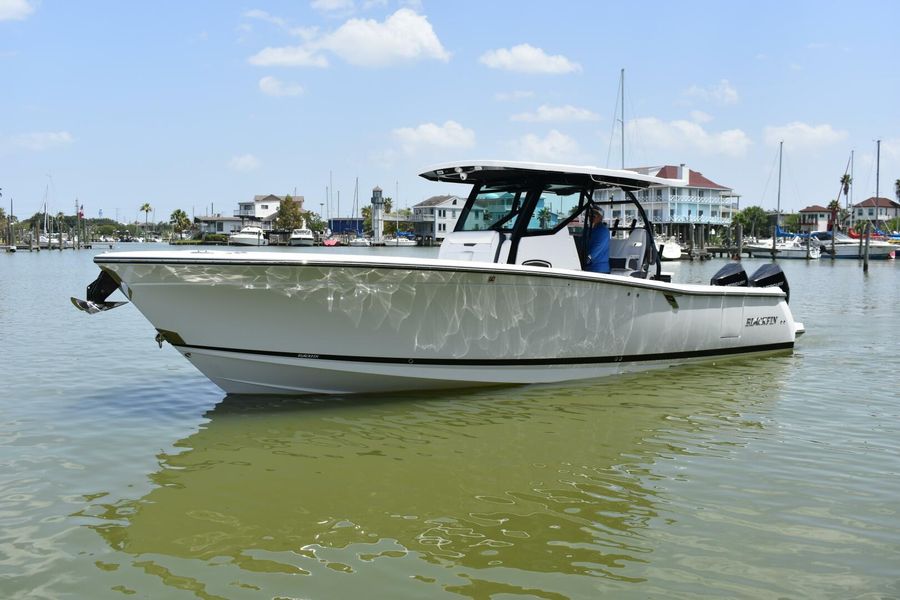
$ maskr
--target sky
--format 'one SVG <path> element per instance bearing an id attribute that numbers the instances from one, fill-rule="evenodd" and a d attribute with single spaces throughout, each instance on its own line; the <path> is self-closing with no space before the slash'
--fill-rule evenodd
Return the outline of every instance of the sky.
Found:
<path id="1" fill-rule="evenodd" d="M 150 202 L 158 222 L 180 208 L 193 215 L 230 214 L 255 194 L 300 194 L 307 208 L 328 216 L 351 215 L 357 177 L 359 204 L 367 203 L 376 184 L 402 208 L 437 194 L 468 192 L 463 185 L 429 183 L 417 175 L 431 165 L 455 160 L 504 159 L 619 167 L 622 160 L 616 109 L 621 68 L 625 70 L 625 165 L 631 167 L 682 163 L 741 195 L 741 206 L 776 208 L 778 141 L 784 141 L 781 209 L 791 211 L 834 199 L 853 150 L 854 201 L 874 196 L 876 140 L 881 139 L 880 195 L 892 198 L 900 170 L 900 39 L 896 32 L 899 2 L 654 2 L 608 2 L 327 0 L 152 2 L 33 0 L 0 0 L 0 186 L 6 211 L 12 196 L 16 215 L 28 218 L 47 202 L 52 212 L 73 213 L 76 200 L 88 216 L 144 221 L 138 207 Z"/>

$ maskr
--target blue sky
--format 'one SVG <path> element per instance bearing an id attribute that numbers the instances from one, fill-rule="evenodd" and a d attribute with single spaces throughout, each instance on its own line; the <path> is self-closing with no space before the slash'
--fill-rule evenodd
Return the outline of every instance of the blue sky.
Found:
<path id="1" fill-rule="evenodd" d="M 623 2 L 406 2 L 370 0 L 159 2 L 0 0 L 0 184 L 6 209 L 11 195 L 21 217 L 38 211 L 46 194 L 52 209 L 71 213 L 77 196 L 88 214 L 135 220 L 140 205 L 149 201 L 162 221 L 177 207 L 200 216 L 210 210 L 227 214 L 256 193 L 304 194 L 307 208 L 319 211 L 331 176 L 334 183 L 330 213 L 350 214 L 356 176 L 363 203 L 377 184 L 406 207 L 437 193 L 461 193 L 463 188 L 430 183 L 416 176 L 422 168 L 438 162 L 474 158 L 519 159 L 618 167 L 618 134 L 613 135 L 619 71 L 626 68 L 626 165 L 639 166 L 683 163 L 742 195 L 742 205 L 775 206 L 777 141 L 786 141 L 781 206 L 791 211 L 835 198 L 851 150 L 855 150 L 855 201 L 875 195 L 875 139 L 882 139 L 881 196 L 894 197 L 893 182 L 900 177 L 900 44 L 896 33 L 900 4 L 895 2 L 646 2 L 637 9 Z"/>

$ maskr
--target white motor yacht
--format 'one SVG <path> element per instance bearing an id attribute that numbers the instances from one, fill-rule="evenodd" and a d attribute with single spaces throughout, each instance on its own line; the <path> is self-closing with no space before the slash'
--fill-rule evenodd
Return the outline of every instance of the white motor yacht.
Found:
<path id="1" fill-rule="evenodd" d="M 371 242 L 368 238 L 362 237 L 356 237 L 349 240 L 348 245 L 355 247 L 367 247 L 371 246 Z"/>
<path id="2" fill-rule="evenodd" d="M 405 236 L 388 236 L 384 238 L 384 244 L 387 246 L 397 246 L 408 247 L 417 246 L 416 240 Z"/>
<path id="3" fill-rule="evenodd" d="M 835 232 L 833 248 L 834 258 L 848 258 L 861 259 L 865 253 L 865 241 L 854 239 L 840 232 Z M 870 239 L 868 248 L 869 258 L 875 260 L 894 258 L 897 246 L 886 241 Z M 832 258 L 832 232 L 828 231 L 813 232 L 811 242 L 817 244 L 826 258 Z"/>
<path id="4" fill-rule="evenodd" d="M 256 246 L 267 246 L 268 242 L 262 229 L 256 226 L 247 226 L 242 228 L 239 232 L 231 234 L 228 239 L 228 243 L 233 245 Z"/>
<path id="5" fill-rule="evenodd" d="M 289 240 L 289 244 L 292 246 L 314 246 L 315 238 L 313 232 L 309 229 L 301 228 L 299 229 L 294 229 L 291 234 Z"/>
<path id="6" fill-rule="evenodd" d="M 746 244 L 744 247 L 749 253 L 752 258 L 762 258 L 791 259 L 819 259 L 821 253 L 819 245 L 811 240 L 808 249 L 806 241 L 798 236 L 795 236 L 789 239 L 781 238 L 777 239 L 773 248 L 772 240 L 764 240 L 753 243 Z"/>
<path id="7" fill-rule="evenodd" d="M 274 394 L 335 394 L 554 382 L 591 378 L 688 362 L 791 350 L 803 326 L 795 322 L 788 304 L 789 285 L 777 265 L 768 262 L 749 278 L 738 263 L 729 263 L 706 285 L 672 283 L 661 269 L 652 226 L 632 191 L 671 181 L 622 170 L 501 161 L 457 162 L 430 168 L 420 175 L 428 180 L 472 187 L 455 229 L 446 236 L 437 258 L 315 253 L 215 251 L 155 251 L 103 253 L 94 258 L 102 273 L 88 288 L 87 300 L 72 299 L 77 307 L 93 314 L 123 304 L 106 300 L 118 288 L 156 328 L 159 343 L 166 341 L 227 393 Z M 625 204 L 639 217 L 626 227 L 610 226 L 609 274 L 586 270 L 591 230 L 582 225 L 586 211 Z M 536 217 L 540 206 L 561 207 L 557 221 Z M 625 199 L 609 200 L 607 189 L 624 189 Z"/>

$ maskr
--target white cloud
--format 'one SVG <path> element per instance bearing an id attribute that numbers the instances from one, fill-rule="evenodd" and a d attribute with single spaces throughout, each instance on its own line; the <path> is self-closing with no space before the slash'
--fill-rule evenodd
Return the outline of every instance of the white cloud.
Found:
<path id="1" fill-rule="evenodd" d="M 431 122 L 422 124 L 414 128 L 406 127 L 393 130 L 392 135 L 400 144 L 406 153 L 412 154 L 424 147 L 432 147 L 448 149 L 455 148 L 468 148 L 475 145 L 475 134 L 473 130 L 465 128 L 458 122 L 448 120 L 442 126 Z"/>
<path id="2" fill-rule="evenodd" d="M 34 6 L 31 5 L 28 0 L 0 0 L 0 21 L 9 20 L 25 20 L 34 10 Z"/>
<path id="3" fill-rule="evenodd" d="M 258 66 L 277 66 L 300 67 L 328 67 L 328 62 L 326 58 L 303 46 L 287 46 L 285 47 L 267 47 L 248 59 L 251 64 Z"/>
<path id="4" fill-rule="evenodd" d="M 719 83 L 704 87 L 694 85 L 684 92 L 685 96 L 706 102 L 712 102 L 723 105 L 727 105 L 736 104 L 739 100 L 739 95 L 736 89 L 730 83 L 727 79 L 722 79 Z"/>
<path id="5" fill-rule="evenodd" d="M 258 158 L 251 154 L 242 154 L 244 155 L 235 156 L 229 161 L 228 166 L 232 170 L 240 172 L 249 172 L 258 169 L 262 163 Z"/>
<path id="6" fill-rule="evenodd" d="M 326 13 L 347 13 L 352 12 L 355 8 L 355 4 L 353 0 L 314 0 L 309 4 L 315 10 Z"/>
<path id="7" fill-rule="evenodd" d="M 332 32 L 322 34 L 315 28 L 290 27 L 283 19 L 269 15 L 263 11 L 248 11 L 245 16 L 267 20 L 302 38 L 305 43 L 295 46 L 267 47 L 248 59 L 251 64 L 262 66 L 273 66 L 328 67 L 328 60 L 321 52 L 330 51 L 350 64 L 367 67 L 380 67 L 423 59 L 449 60 L 451 54 L 445 50 L 427 18 L 408 8 L 401 8 L 381 22 L 371 19 L 350 19 Z"/>
<path id="8" fill-rule="evenodd" d="M 495 100 L 503 102 L 520 100 L 533 97 L 535 95 L 533 91 L 516 90 L 509 92 L 499 92 L 495 94 Z"/>
<path id="9" fill-rule="evenodd" d="M 780 126 L 767 126 L 764 130 L 764 140 L 769 145 L 775 145 L 782 140 L 789 146 L 793 148 L 816 148 L 838 142 L 847 137 L 847 131 L 835 130 L 830 124 L 810 125 L 802 122 L 796 121 Z"/>
<path id="10" fill-rule="evenodd" d="M 518 139 L 513 145 L 519 159 L 526 160 L 561 163 L 574 160 L 580 155 L 580 147 L 576 140 L 554 129 L 542 138 L 534 134 L 528 134 Z"/>
<path id="11" fill-rule="evenodd" d="M 697 150 L 704 154 L 737 157 L 743 156 L 752 143 L 746 133 L 739 129 L 734 129 L 717 132 L 708 132 L 700 124 L 685 120 L 677 120 L 668 122 L 652 117 L 633 119 L 627 123 L 627 129 L 630 135 L 634 135 L 648 145 L 663 149 L 682 150 L 687 148 Z"/>
<path id="12" fill-rule="evenodd" d="M 283 18 L 272 15 L 263 10 L 257 9 L 253 9 L 244 12 L 242 16 L 246 18 L 261 20 L 277 26 L 281 28 L 288 28 L 287 22 Z"/>
<path id="13" fill-rule="evenodd" d="M 42 151 L 68 145 L 74 142 L 74 138 L 68 131 L 60 131 L 58 132 L 34 132 L 14 135 L 9 137 L 6 145 L 16 149 L 21 149 L 33 151 Z"/>
<path id="14" fill-rule="evenodd" d="M 262 92 L 267 95 L 279 97 L 288 96 L 296 96 L 301 95 L 304 91 L 302 87 L 298 84 L 288 82 L 284 82 L 272 76 L 265 76 L 259 80 L 259 87 Z"/>
<path id="15" fill-rule="evenodd" d="M 561 74 L 580 71 L 582 66 L 561 55 L 549 55 L 542 49 L 526 44 L 521 44 L 508 49 L 503 48 L 489 51 L 485 53 L 479 58 L 480 62 L 488 67 L 524 73 Z"/>
<path id="16" fill-rule="evenodd" d="M 325 35 L 315 43 L 315 47 L 327 49 L 336 54 L 350 64 L 369 67 L 380 67 L 399 62 L 408 62 L 425 58 L 437 59 L 446 62 L 451 56 L 443 47 L 426 17 L 406 8 L 401 8 L 382 22 L 369 19 L 350 19 L 333 32 Z"/>
<path id="17" fill-rule="evenodd" d="M 690 115 L 692 120 L 697 123 L 706 123 L 712 121 L 713 117 L 709 114 L 699 110 L 691 110 Z"/>
<path id="18" fill-rule="evenodd" d="M 537 122 L 561 122 L 594 121 L 599 120 L 599 116 L 587 109 L 583 108 L 575 107 L 571 105 L 557 106 L 542 105 L 534 112 L 526 112 L 513 115 L 510 119 L 514 121 Z"/>

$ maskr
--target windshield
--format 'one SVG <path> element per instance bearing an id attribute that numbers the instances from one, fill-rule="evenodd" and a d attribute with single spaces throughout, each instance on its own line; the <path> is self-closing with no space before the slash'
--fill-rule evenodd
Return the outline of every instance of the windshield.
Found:
<path id="1" fill-rule="evenodd" d="M 528 225 L 528 232 L 534 232 L 549 231 L 554 229 L 563 221 L 578 210 L 581 200 L 581 191 L 569 188 L 561 189 L 555 189 L 550 185 L 542 191 Z"/>
<path id="2" fill-rule="evenodd" d="M 462 221 L 457 227 L 457 231 L 474 231 L 493 230 L 503 232 L 510 232 L 515 228 L 526 202 L 529 190 L 522 187 L 486 187 L 482 188 L 468 205 Z M 582 199 L 581 190 L 563 186 L 546 185 L 540 190 L 541 194 L 531 212 L 526 229 L 530 233 L 548 232 L 555 229 L 579 209 Z"/>
<path id="3" fill-rule="evenodd" d="M 521 191 L 483 188 L 478 194 L 468 210 L 460 231 L 480 231 L 485 230 L 510 231 L 514 228 L 526 194 Z"/>

